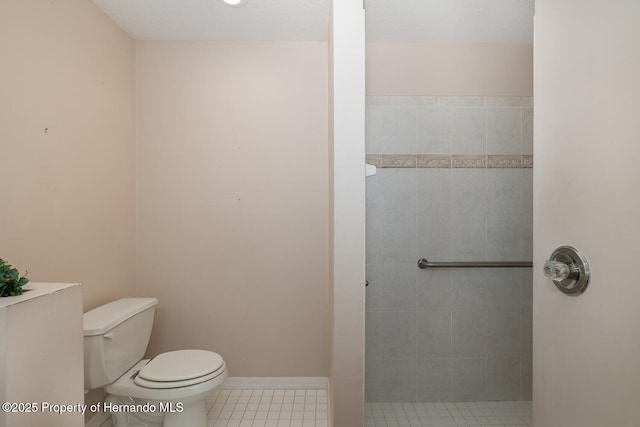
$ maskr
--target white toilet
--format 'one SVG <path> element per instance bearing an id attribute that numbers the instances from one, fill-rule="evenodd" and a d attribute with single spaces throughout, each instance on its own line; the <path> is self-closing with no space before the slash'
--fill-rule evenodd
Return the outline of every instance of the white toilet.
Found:
<path id="1" fill-rule="evenodd" d="M 176 427 L 180 426 L 203 427 L 207 426 L 205 400 L 207 396 L 224 382 L 228 375 L 225 363 L 221 356 L 213 352 L 201 350 L 182 350 L 163 353 L 150 360 L 142 360 L 150 338 L 157 298 L 125 298 L 101 306 L 84 314 L 84 355 L 85 389 L 104 387 L 107 394 L 104 404 L 105 412 L 111 412 L 115 421 L 115 427 L 134 425 Z"/>

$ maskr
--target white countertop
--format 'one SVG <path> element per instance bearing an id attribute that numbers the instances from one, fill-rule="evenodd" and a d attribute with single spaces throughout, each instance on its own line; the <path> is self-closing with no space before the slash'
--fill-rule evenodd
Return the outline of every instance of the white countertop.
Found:
<path id="1" fill-rule="evenodd" d="M 81 283 L 57 283 L 35 282 L 28 282 L 23 288 L 23 294 L 18 296 L 0 298 L 0 309 L 16 304 L 57 292 L 58 292 L 71 287 L 81 286 Z"/>

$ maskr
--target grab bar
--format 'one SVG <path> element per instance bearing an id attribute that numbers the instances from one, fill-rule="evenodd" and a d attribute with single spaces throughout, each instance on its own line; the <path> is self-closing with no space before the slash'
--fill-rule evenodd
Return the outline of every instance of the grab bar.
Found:
<path id="1" fill-rule="evenodd" d="M 447 268 L 529 268 L 533 266 L 533 262 L 523 261 L 514 261 L 492 262 L 479 261 L 469 262 L 431 262 L 424 258 L 419 259 L 417 264 L 420 269 Z"/>

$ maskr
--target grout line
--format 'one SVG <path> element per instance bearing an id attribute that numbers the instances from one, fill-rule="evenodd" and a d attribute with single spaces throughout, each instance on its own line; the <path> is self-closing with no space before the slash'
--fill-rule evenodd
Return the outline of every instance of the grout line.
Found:
<path id="1" fill-rule="evenodd" d="M 208 412 L 207 417 L 208 427 L 224 426 L 231 427 L 255 426 L 270 427 L 328 427 L 329 423 L 328 402 L 328 389 L 312 389 L 241 389 L 219 389 L 212 393 L 207 399 Z"/>
<path id="2" fill-rule="evenodd" d="M 524 427 L 530 427 L 532 422 L 532 401 L 474 401 L 470 402 L 428 402 L 424 403 L 414 402 L 365 402 L 365 426 L 382 425 L 396 426 L 401 425 L 421 426 L 448 425 L 460 426 L 475 425 L 513 426 Z"/>

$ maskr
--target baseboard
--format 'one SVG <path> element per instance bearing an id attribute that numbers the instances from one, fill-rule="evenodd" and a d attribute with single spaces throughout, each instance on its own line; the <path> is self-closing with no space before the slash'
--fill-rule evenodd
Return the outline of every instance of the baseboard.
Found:
<path id="1" fill-rule="evenodd" d="M 327 389 L 328 385 L 328 378 L 324 377 L 229 377 L 220 388 L 223 389 Z"/>

